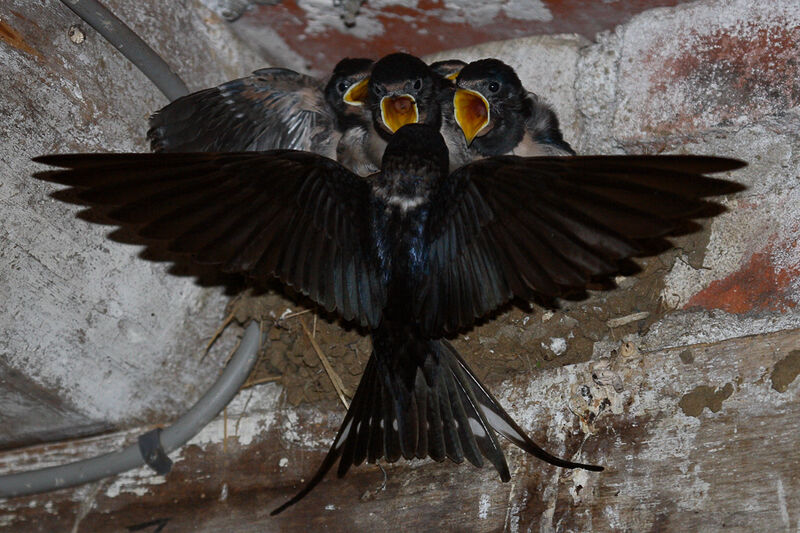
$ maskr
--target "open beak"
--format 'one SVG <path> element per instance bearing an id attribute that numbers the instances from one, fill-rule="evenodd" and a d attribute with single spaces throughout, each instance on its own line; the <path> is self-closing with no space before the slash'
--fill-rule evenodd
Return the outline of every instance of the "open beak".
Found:
<path id="1" fill-rule="evenodd" d="M 453 101 L 456 121 L 462 130 L 465 136 L 468 145 L 470 145 L 475 137 L 489 124 L 490 118 L 490 109 L 488 101 L 481 93 L 467 89 L 458 89 L 455 93 Z"/>
<path id="2" fill-rule="evenodd" d="M 350 105 L 357 106 L 363 106 L 366 100 L 368 92 L 367 91 L 369 78 L 368 77 L 354 84 L 347 90 L 343 96 L 344 102 Z"/>
<path id="3" fill-rule="evenodd" d="M 381 118 L 388 129 L 393 133 L 406 124 L 418 122 L 419 116 L 417 106 L 414 98 L 410 95 L 406 94 L 395 96 L 386 96 L 382 98 L 380 103 L 381 109 Z"/>

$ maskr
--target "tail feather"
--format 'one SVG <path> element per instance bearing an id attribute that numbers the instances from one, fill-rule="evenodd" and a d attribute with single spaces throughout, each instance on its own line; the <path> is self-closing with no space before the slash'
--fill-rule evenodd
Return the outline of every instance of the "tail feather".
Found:
<path id="1" fill-rule="evenodd" d="M 422 370 L 418 369 L 416 375 L 414 386 L 414 391 L 417 413 L 417 441 L 415 453 L 415 458 L 425 458 L 429 455 L 428 438 L 429 430 L 428 425 L 430 424 L 428 416 L 429 411 L 428 405 L 430 394 L 428 385 L 425 380 Z"/>
<path id="2" fill-rule="evenodd" d="M 496 435 L 496 431 L 527 452 L 555 466 L 600 471 L 601 467 L 572 462 L 553 456 L 534 443 L 478 380 L 454 348 L 445 340 L 424 339 L 407 330 L 386 331 L 383 326 L 374 332 L 374 349 L 341 427 L 329 451 L 316 473 L 297 495 L 270 513 L 275 515 L 301 500 L 319 483 L 338 460 L 337 476 L 343 477 L 350 468 L 366 461 L 374 463 L 381 458 L 392 464 L 402 456 L 407 459 L 428 457 L 439 462 L 447 458 L 460 464 L 466 459 L 477 467 L 482 467 L 485 459 L 495 467 L 504 483 L 510 479 L 509 469 Z"/>
<path id="3" fill-rule="evenodd" d="M 474 420 L 477 413 L 473 410 L 469 410 L 469 402 L 465 401 L 462 383 L 456 381 L 455 376 L 450 372 L 445 372 L 443 376 L 447 385 L 453 416 L 452 424 L 458 437 L 457 443 L 459 444 L 464 457 L 475 466 L 481 468 L 483 464 L 480 451 L 475 439 L 476 435 L 471 420 Z"/>
<path id="4" fill-rule="evenodd" d="M 328 453 L 314 475 L 304 487 L 292 498 L 271 512 L 272 516 L 276 515 L 298 502 L 314 489 L 342 455 L 345 444 L 352 440 L 351 435 L 356 434 L 362 429 L 357 422 L 354 427 L 355 415 L 363 410 L 364 406 L 370 406 L 370 398 L 375 383 L 380 382 L 376 378 L 376 362 L 374 357 L 370 357 L 350 406 L 340 428 Z M 370 445 L 370 454 L 373 454 L 373 447 L 380 439 L 376 438 Z M 374 406 L 380 406 L 381 402 L 372 402 Z M 340 477 L 347 471 L 346 467 L 344 472 L 340 473 Z"/>
<path id="5" fill-rule="evenodd" d="M 455 349 L 445 342 L 458 366 L 468 383 L 465 388 L 474 394 L 484 418 L 494 430 L 525 451 L 544 461 L 559 467 L 570 468 L 578 468 L 593 471 L 602 471 L 604 467 L 574 462 L 559 458 L 547 452 L 537 445 L 500 405 L 491 393 L 481 384 Z"/>
<path id="6" fill-rule="evenodd" d="M 455 417 L 450 398 L 449 389 L 446 377 L 442 376 L 437 383 L 437 396 L 439 401 L 446 455 L 450 460 L 458 464 L 462 463 L 464 456 L 457 429 L 454 423 Z"/>
<path id="7" fill-rule="evenodd" d="M 383 417 L 379 422 L 383 435 L 383 443 L 384 447 L 383 454 L 387 461 L 391 463 L 397 461 L 401 455 L 401 444 L 399 430 L 400 427 L 395 416 L 395 399 L 393 398 L 391 389 L 384 384 L 380 388 L 383 376 L 379 375 L 375 380 L 379 382 L 373 387 L 380 387 L 379 392 L 370 398 L 365 398 L 364 401 L 374 401 L 382 397 Z M 381 364 L 378 360 L 377 365 Z M 379 439 L 381 435 L 379 432 Z"/>
<path id="8" fill-rule="evenodd" d="M 444 460 L 447 456 L 447 450 L 444 427 L 442 420 L 443 415 L 437 391 L 426 382 L 427 387 L 427 421 L 428 425 L 427 430 L 427 455 L 435 461 L 440 462 Z M 422 459 L 425 455 L 417 455 Z"/>

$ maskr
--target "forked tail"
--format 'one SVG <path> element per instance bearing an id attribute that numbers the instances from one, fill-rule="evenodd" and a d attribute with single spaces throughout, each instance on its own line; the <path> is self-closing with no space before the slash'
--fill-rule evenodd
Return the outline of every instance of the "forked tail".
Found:
<path id="1" fill-rule="evenodd" d="M 551 464 L 562 467 L 601 471 L 602 467 L 572 462 L 553 456 L 534 443 L 480 382 L 448 341 L 424 339 L 408 328 L 382 325 L 373 335 L 373 351 L 351 404 L 332 446 L 316 473 L 299 493 L 271 513 L 275 515 L 301 500 L 319 483 L 339 459 L 338 477 L 344 476 L 351 466 L 367 461 L 373 463 L 382 458 L 391 463 L 402 457 L 407 459 L 429 457 L 438 462 L 448 458 L 457 463 L 466 459 L 475 466 L 482 467 L 485 459 L 493 465 L 504 482 L 510 479 L 509 469 L 495 433 L 499 433 L 527 452 Z"/>

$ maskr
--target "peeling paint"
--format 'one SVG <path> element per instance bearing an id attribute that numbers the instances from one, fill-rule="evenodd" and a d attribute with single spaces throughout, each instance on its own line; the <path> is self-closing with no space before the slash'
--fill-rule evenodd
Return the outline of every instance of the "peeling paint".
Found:
<path id="1" fill-rule="evenodd" d="M 800 255 L 792 258 L 794 264 L 784 266 L 776 265 L 774 260 L 775 250 L 794 249 L 797 242 L 790 244 L 786 243 L 776 246 L 774 242 L 776 234 L 769 239 L 773 242 L 767 249 L 754 253 L 741 269 L 721 280 L 714 281 L 706 288 L 694 295 L 686 304 L 685 309 L 700 308 L 710 309 L 715 308 L 738 314 L 753 311 L 771 310 L 784 313 L 798 305 L 792 295 L 793 283 L 800 275 Z"/>
<path id="2" fill-rule="evenodd" d="M 800 17 L 793 1 L 754 2 L 747 0 L 721 0 L 694 3 L 674 10 L 667 18 L 648 13 L 636 17 L 626 29 L 626 55 L 637 59 L 620 63 L 620 75 L 631 82 L 624 87 L 626 93 L 618 112 L 619 121 L 629 124 L 628 137 L 686 133 L 725 124 L 743 125 L 761 117 L 795 106 L 800 100 L 800 67 L 796 60 L 800 38 Z"/>
<path id="3" fill-rule="evenodd" d="M 722 407 L 722 403 L 732 395 L 734 388 L 731 383 L 727 383 L 721 388 L 702 385 L 695 388 L 680 399 L 679 404 L 684 413 L 688 416 L 698 417 L 706 406 L 711 411 L 715 413 L 720 411 Z"/>
<path id="4" fill-rule="evenodd" d="M 103 491 L 104 495 L 109 498 L 115 498 L 123 493 L 129 493 L 138 496 L 143 496 L 149 492 L 152 485 L 161 485 L 167 482 L 166 476 L 157 475 L 148 467 L 141 467 L 136 469 L 124 472 L 114 477 L 110 483 Z"/>
<path id="5" fill-rule="evenodd" d="M 227 408 L 227 421 L 219 416 L 206 426 L 195 436 L 189 441 L 188 445 L 205 446 L 222 443 L 224 438 L 236 439 L 240 446 L 250 445 L 260 435 L 268 431 L 275 423 L 278 404 L 282 389 L 279 385 L 272 383 L 267 383 L 239 393 Z M 251 412 L 245 410 L 245 405 L 252 405 Z"/>
<path id="6" fill-rule="evenodd" d="M 781 393 L 786 392 L 789 386 L 796 378 L 800 372 L 800 350 L 793 350 L 785 357 L 776 363 L 771 373 L 770 377 L 772 384 L 772 388 Z"/>

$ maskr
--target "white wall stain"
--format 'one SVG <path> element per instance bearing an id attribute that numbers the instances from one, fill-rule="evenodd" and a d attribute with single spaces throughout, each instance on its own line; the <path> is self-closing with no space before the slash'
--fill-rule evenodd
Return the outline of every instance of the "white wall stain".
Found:
<path id="1" fill-rule="evenodd" d="M 511 19 L 548 22 L 553 19 L 552 13 L 541 0 L 495 0 L 491 1 L 477 0 L 444 0 L 445 9 L 438 15 L 444 22 L 466 23 L 479 27 L 485 25 L 493 20 L 501 13 Z"/>
<path id="2" fill-rule="evenodd" d="M 164 484 L 167 482 L 166 476 L 156 475 L 150 467 L 140 467 L 120 474 L 112 478 L 111 482 L 103 491 L 104 495 L 110 498 L 114 498 L 123 493 L 130 493 L 139 496 L 143 496 L 149 492 L 151 486 Z"/>
<path id="3" fill-rule="evenodd" d="M 340 16 L 340 11 L 333 9 L 330 0 L 298 0 L 297 4 L 305 13 L 304 20 L 306 24 L 305 33 L 312 35 L 334 30 L 363 39 L 367 39 L 382 35 L 386 31 L 377 17 L 378 11 L 362 7 L 357 18 L 357 24 L 351 28 L 346 27 Z"/>
<path id="4" fill-rule="evenodd" d="M 480 519 L 484 520 L 487 518 L 490 505 L 490 498 L 488 494 L 481 494 L 479 498 L 479 504 L 478 515 Z"/>

